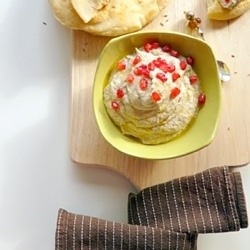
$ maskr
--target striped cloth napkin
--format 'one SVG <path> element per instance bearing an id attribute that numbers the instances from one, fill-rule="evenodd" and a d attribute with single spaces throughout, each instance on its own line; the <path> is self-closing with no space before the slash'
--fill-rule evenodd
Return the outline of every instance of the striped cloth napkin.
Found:
<path id="1" fill-rule="evenodd" d="M 108 249 L 140 249 L 193 250 L 197 249 L 197 236 L 201 233 L 211 233 L 237 231 L 248 226 L 248 221 L 245 198 L 240 173 L 230 173 L 228 167 L 215 167 L 194 175 L 175 179 L 171 181 L 150 187 L 142 190 L 137 194 L 129 194 L 128 205 L 128 224 L 123 224 L 94 217 L 74 214 L 61 209 L 59 209 L 56 232 L 56 250 Z"/>
<path id="2" fill-rule="evenodd" d="M 61 209 L 59 210 L 56 234 L 56 250 L 95 250 L 99 249 L 99 250 L 138 249 L 177 249 L 187 250 L 195 249 L 194 243 L 196 242 L 194 236 L 183 233 L 174 232 L 158 228 L 126 224 L 109 221 L 94 217 L 74 214 Z"/>
<path id="3" fill-rule="evenodd" d="M 239 172 L 230 172 L 228 167 L 216 167 L 204 171 L 194 175 L 175 179 L 171 181 L 150 187 L 143 190 L 137 194 L 130 194 L 128 205 L 128 222 L 132 224 L 149 226 L 157 228 L 161 228 L 177 232 L 186 233 L 211 233 L 237 231 L 241 228 L 246 228 L 248 224 L 247 212 L 241 176 Z"/>

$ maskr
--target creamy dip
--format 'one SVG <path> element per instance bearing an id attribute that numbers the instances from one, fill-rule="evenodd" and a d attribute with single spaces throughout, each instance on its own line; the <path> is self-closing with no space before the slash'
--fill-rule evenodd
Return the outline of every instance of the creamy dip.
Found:
<path id="1" fill-rule="evenodd" d="M 192 68 L 193 58 L 189 57 L 185 58 L 169 46 L 160 47 L 158 43 L 148 43 L 140 48 L 136 48 L 135 53 L 126 56 L 119 61 L 112 72 L 107 85 L 104 90 L 104 101 L 108 114 L 115 124 L 119 126 L 124 134 L 132 136 L 139 139 L 143 144 L 158 144 L 166 142 L 170 140 L 185 130 L 192 120 L 196 115 L 199 108 L 199 99 L 201 96 L 200 82 L 198 77 Z"/>

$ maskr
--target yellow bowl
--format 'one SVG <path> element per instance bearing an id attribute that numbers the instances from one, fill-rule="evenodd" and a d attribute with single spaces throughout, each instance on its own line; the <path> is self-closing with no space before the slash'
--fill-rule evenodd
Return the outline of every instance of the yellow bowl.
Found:
<path id="1" fill-rule="evenodd" d="M 118 150 L 129 155 L 146 159 L 168 159 L 183 156 L 199 150 L 205 147 L 211 143 L 214 137 L 217 128 L 220 111 L 221 101 L 221 85 L 216 60 L 211 47 L 203 41 L 197 38 L 187 35 L 175 32 L 144 31 L 146 32 L 138 32 L 125 35 L 110 40 L 101 53 L 95 76 L 93 90 L 93 103 L 95 118 L 101 133 L 106 140 Z M 171 44 L 173 48 L 185 56 L 191 55 L 195 60 L 194 68 L 201 82 L 201 87 L 206 96 L 206 102 L 199 112 L 193 123 L 184 133 L 172 140 L 166 143 L 157 145 L 145 145 L 137 140 L 123 134 L 117 126 L 110 119 L 106 111 L 103 99 L 103 92 L 104 88 L 107 84 L 110 73 L 115 62 L 134 51 L 135 47 L 140 47 L 149 40 L 156 40 L 163 44 Z"/>

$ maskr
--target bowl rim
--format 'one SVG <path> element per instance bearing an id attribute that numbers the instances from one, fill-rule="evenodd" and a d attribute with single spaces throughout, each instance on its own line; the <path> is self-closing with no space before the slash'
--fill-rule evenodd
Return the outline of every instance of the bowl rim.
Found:
<path id="1" fill-rule="evenodd" d="M 131 156 L 151 160 L 159 160 L 170 159 L 179 157 L 187 155 L 193 153 L 202 149 L 209 145 L 213 140 L 218 127 L 219 119 L 221 111 L 221 101 L 222 93 L 221 83 L 219 79 L 219 73 L 218 69 L 217 64 L 216 65 L 218 88 L 219 93 L 218 106 L 217 114 L 212 132 L 207 140 L 202 143 L 202 145 L 184 150 L 183 149 L 181 153 L 177 151 L 173 153 L 162 154 L 162 153 L 154 155 L 149 154 L 145 154 L 144 150 L 147 148 L 151 150 L 155 147 L 163 148 L 165 145 L 170 143 L 170 142 L 154 145 L 146 145 L 138 141 L 139 146 L 141 149 L 136 152 L 132 152 L 128 147 L 124 147 L 123 143 L 118 144 L 114 142 L 110 136 L 108 136 L 104 128 L 100 123 L 100 118 L 97 113 L 97 104 L 95 101 L 95 93 L 97 90 L 97 86 L 96 81 L 103 56 L 106 52 L 110 45 L 117 42 L 121 42 L 123 39 L 127 39 L 131 37 L 135 37 L 143 35 L 164 35 L 182 37 L 192 40 L 204 45 L 209 49 L 214 62 L 216 63 L 216 58 L 210 45 L 201 39 L 190 35 L 179 32 L 173 31 L 162 31 L 148 30 L 144 31 L 135 32 L 112 38 L 107 43 L 104 47 L 99 57 L 99 58 L 94 79 L 93 91 L 92 95 L 93 97 L 93 101 L 94 115 L 100 132 L 107 142 L 119 151 Z M 122 132 L 119 133 L 124 136 Z"/>

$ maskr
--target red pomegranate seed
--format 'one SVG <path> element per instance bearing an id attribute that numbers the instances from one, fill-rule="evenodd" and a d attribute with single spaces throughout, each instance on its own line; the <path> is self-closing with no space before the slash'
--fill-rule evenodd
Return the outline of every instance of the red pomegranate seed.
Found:
<path id="1" fill-rule="evenodd" d="M 202 94 L 200 94 L 198 98 L 198 104 L 201 105 L 205 104 L 206 100 L 206 95 Z"/>
<path id="2" fill-rule="evenodd" d="M 167 52 L 169 53 L 171 50 L 171 46 L 169 45 L 165 45 L 162 47 L 162 51 Z"/>
<path id="3" fill-rule="evenodd" d="M 143 73 L 143 71 L 144 73 L 146 69 L 147 71 L 147 65 L 143 64 L 137 67 L 135 67 L 133 72 L 137 75 L 142 75 Z"/>
<path id="4" fill-rule="evenodd" d="M 185 58 L 187 59 L 186 60 L 189 65 L 193 65 L 194 64 L 194 60 L 193 57 L 189 56 Z"/>
<path id="5" fill-rule="evenodd" d="M 152 62 L 151 61 L 148 65 L 148 70 L 153 71 L 155 68 L 155 64 Z"/>
<path id="6" fill-rule="evenodd" d="M 142 68 L 138 67 L 135 67 L 133 71 L 135 75 L 141 75 L 142 73 Z"/>
<path id="7" fill-rule="evenodd" d="M 120 106 L 119 103 L 115 102 L 117 101 L 112 101 L 111 105 L 114 110 L 118 110 Z"/>
<path id="8" fill-rule="evenodd" d="M 159 48 L 159 43 L 157 42 L 153 42 L 151 43 L 152 49 L 155 49 Z"/>
<path id="9" fill-rule="evenodd" d="M 176 87 L 172 89 L 170 95 L 171 98 L 173 98 L 177 97 L 180 93 L 180 89 L 177 87 Z"/>
<path id="10" fill-rule="evenodd" d="M 183 70 L 185 70 L 187 66 L 187 62 L 185 60 L 181 60 L 183 61 L 180 61 L 180 68 Z"/>
<path id="11" fill-rule="evenodd" d="M 180 79 L 180 74 L 176 72 L 175 71 L 172 75 L 172 79 L 174 83 L 179 77 Z"/>
<path id="12" fill-rule="evenodd" d="M 175 50 L 171 50 L 170 53 L 171 56 L 178 58 L 180 56 L 179 52 L 178 52 Z"/>
<path id="13" fill-rule="evenodd" d="M 134 80 L 134 76 L 132 74 L 128 74 L 126 80 L 128 83 L 132 83 Z"/>
<path id="14" fill-rule="evenodd" d="M 158 67 L 159 68 L 161 64 L 161 62 L 157 60 L 153 60 L 153 65 L 154 63 L 155 67 Z"/>
<path id="15" fill-rule="evenodd" d="M 117 70 L 121 70 L 120 71 L 125 69 L 126 68 L 126 64 L 122 61 L 119 61 L 116 66 Z"/>
<path id="16" fill-rule="evenodd" d="M 151 77 L 150 76 L 150 71 L 147 69 L 143 69 L 142 71 L 142 75 L 147 78 Z"/>
<path id="17" fill-rule="evenodd" d="M 166 64 L 162 64 L 159 66 L 159 70 L 160 69 L 165 73 L 169 72 L 168 71 L 168 65 Z"/>
<path id="18" fill-rule="evenodd" d="M 140 78 L 139 85 L 141 90 L 146 90 L 148 86 L 148 80 L 144 78 L 142 78 L 141 80 Z"/>
<path id="19" fill-rule="evenodd" d="M 162 64 L 167 64 L 167 61 L 166 60 L 161 58 L 162 57 L 158 57 L 157 60 L 158 61 Z"/>
<path id="20" fill-rule="evenodd" d="M 143 46 L 145 51 L 148 52 L 152 49 L 152 44 L 150 43 L 145 43 L 147 44 L 143 44 L 145 45 Z"/>
<path id="21" fill-rule="evenodd" d="M 156 76 L 156 78 L 162 81 L 162 82 L 166 82 L 167 80 L 167 78 L 165 74 L 163 73 L 157 73 Z"/>
<path id="22" fill-rule="evenodd" d="M 136 55 L 132 62 L 133 65 L 135 65 L 140 62 L 141 62 L 141 57 L 138 55 Z"/>
<path id="23" fill-rule="evenodd" d="M 155 91 L 153 92 L 152 92 L 151 96 L 153 100 L 153 101 L 157 102 L 161 100 L 161 97 L 159 93 Z"/>
<path id="24" fill-rule="evenodd" d="M 147 69 L 147 65 L 145 64 L 141 64 L 139 67 L 142 69 Z"/>
<path id="25" fill-rule="evenodd" d="M 124 95 L 124 91 L 121 89 L 117 89 L 117 90 L 116 94 L 118 98 L 122 98 Z"/>
<path id="26" fill-rule="evenodd" d="M 173 73 L 176 69 L 175 65 L 171 64 L 167 65 L 167 70 L 169 73 Z"/>
<path id="27" fill-rule="evenodd" d="M 189 80 L 191 84 L 193 84 L 197 82 L 198 80 L 197 76 L 195 75 L 191 75 L 190 77 L 189 75 Z"/>

